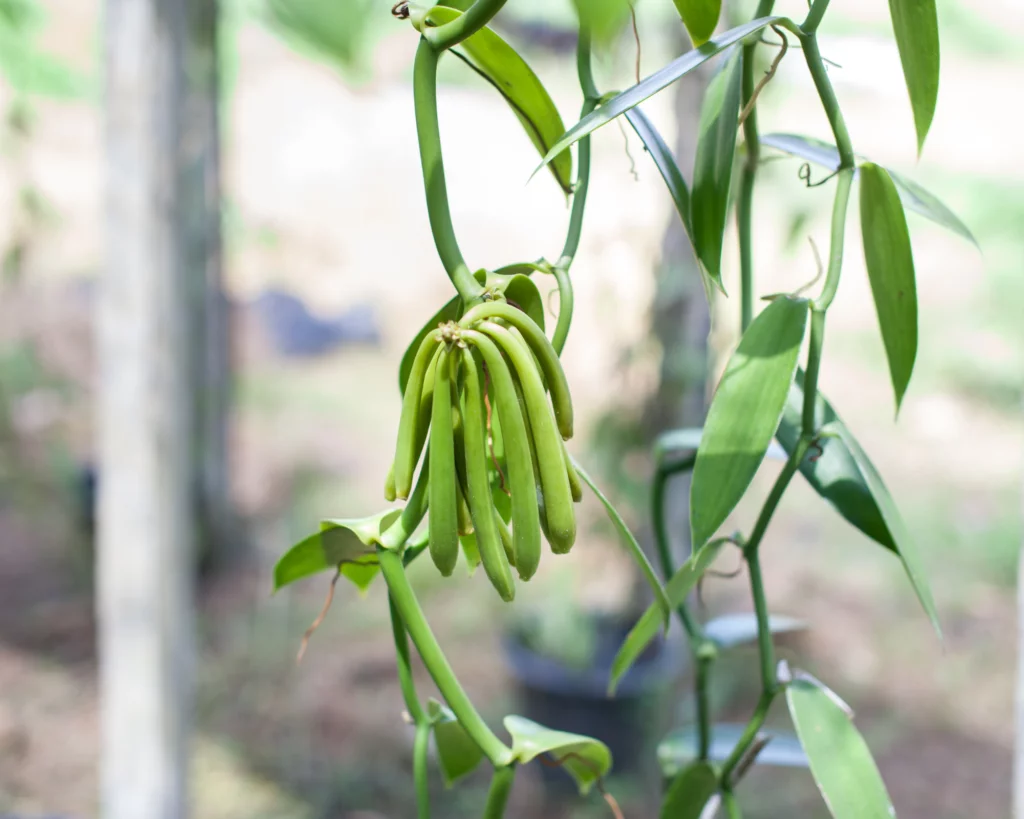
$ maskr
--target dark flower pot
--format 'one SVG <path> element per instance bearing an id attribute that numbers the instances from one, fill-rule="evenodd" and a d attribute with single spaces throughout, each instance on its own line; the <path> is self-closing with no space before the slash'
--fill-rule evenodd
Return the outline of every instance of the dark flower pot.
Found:
<path id="1" fill-rule="evenodd" d="M 517 713 L 547 727 L 592 737 L 603 741 L 613 753 L 613 774 L 642 777 L 656 776 L 655 746 L 669 726 L 656 724 L 661 697 L 684 670 L 684 651 L 676 641 L 656 638 L 621 680 L 613 698 L 607 694 L 613 659 L 634 622 L 620 618 L 594 617 L 593 621 L 595 641 L 591 661 L 586 667 L 573 667 L 536 651 L 529 646 L 522 630 L 508 634 L 504 641 L 506 662 L 516 685 Z M 561 770 L 544 766 L 542 770 L 545 783 L 553 791 L 572 790 L 573 782 Z"/>

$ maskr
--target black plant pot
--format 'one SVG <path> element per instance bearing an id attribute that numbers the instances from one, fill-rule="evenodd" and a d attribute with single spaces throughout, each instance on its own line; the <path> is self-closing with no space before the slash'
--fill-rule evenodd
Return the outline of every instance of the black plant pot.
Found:
<path id="1" fill-rule="evenodd" d="M 621 618 L 594 617 L 595 649 L 588 667 L 573 667 L 535 651 L 527 643 L 522 632 L 511 632 L 504 640 L 505 655 L 510 674 L 516 683 L 517 713 L 547 727 L 593 737 L 605 743 L 612 752 L 615 774 L 641 778 L 656 777 L 655 749 L 658 738 L 668 730 L 668 725 L 658 725 L 659 703 L 671 684 L 684 670 L 685 654 L 678 642 L 657 637 L 621 680 L 613 697 L 607 695 L 613 659 L 633 624 Z M 572 791 L 573 785 L 568 775 L 556 768 L 543 766 L 543 777 L 546 787 L 553 792 Z"/>

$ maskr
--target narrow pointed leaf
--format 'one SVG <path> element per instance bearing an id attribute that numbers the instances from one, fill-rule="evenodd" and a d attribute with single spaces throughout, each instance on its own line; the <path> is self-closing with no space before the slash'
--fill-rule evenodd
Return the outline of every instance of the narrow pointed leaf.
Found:
<path id="1" fill-rule="evenodd" d="M 797 732 L 809 762 L 811 772 L 834 819 L 893 819 L 896 815 L 884 783 L 866 743 L 842 708 L 821 688 L 802 680 L 795 680 L 786 687 L 787 702 Z"/>
<path id="2" fill-rule="evenodd" d="M 542 165 L 549 163 L 576 142 L 644 101 L 729 47 L 772 24 L 784 19 L 780 17 L 760 18 L 730 30 L 710 40 L 698 48 L 691 50 L 640 82 L 612 98 L 582 119 L 567 132 L 559 138 L 543 158 Z"/>
<path id="3" fill-rule="evenodd" d="M 274 569 L 274 585 L 275 591 L 298 580 L 329 569 L 334 570 L 341 564 L 363 559 L 374 553 L 382 532 L 388 528 L 401 514 L 401 510 L 390 510 L 376 515 L 362 519 L 340 520 L 326 520 L 321 523 L 321 531 L 309 536 L 296 544 L 281 557 Z"/>
<path id="4" fill-rule="evenodd" d="M 702 104 L 695 161 L 691 210 L 692 238 L 696 253 L 706 273 L 718 287 L 722 288 L 721 259 L 731 191 L 732 170 L 734 165 L 741 95 L 742 65 L 743 50 L 737 47 L 710 84 Z"/>
<path id="5" fill-rule="evenodd" d="M 556 106 L 538 77 L 518 53 L 494 31 L 485 27 L 459 44 L 453 52 L 500 93 L 511 108 L 541 156 L 546 154 L 564 130 L 564 124 Z M 551 163 L 550 170 L 566 196 L 572 192 L 572 159 L 570 153 L 564 153 Z M 442 6 L 434 6 L 427 14 L 427 24 L 441 25 L 459 18 L 463 12 Z"/>
<path id="6" fill-rule="evenodd" d="M 369 28 L 374 20 L 371 10 L 372 0 L 348 0 L 342 5 L 330 0 L 263 0 L 260 10 L 268 27 L 298 52 L 332 64 L 345 72 L 360 62 L 369 40 Z"/>
<path id="7" fill-rule="evenodd" d="M 912 108 L 917 136 L 918 153 L 921 152 L 933 118 L 938 96 L 940 65 L 940 50 L 938 24 L 935 0 L 889 0 L 890 14 Z"/>
<path id="8" fill-rule="evenodd" d="M 426 322 L 409 345 L 403 355 L 399 368 L 399 382 L 400 392 L 404 393 L 417 351 L 428 333 L 436 329 L 440 323 L 457 320 L 461 315 L 462 310 L 461 299 L 457 296 L 449 301 Z"/>
<path id="9" fill-rule="evenodd" d="M 815 427 L 829 434 L 819 436 L 816 444 L 801 463 L 800 470 L 812 487 L 855 527 L 899 557 L 918 598 L 937 632 L 941 632 L 933 598 L 915 543 L 910 537 L 897 507 L 877 470 L 859 443 L 827 400 L 819 393 L 816 401 Z M 803 397 L 803 372 L 798 372 L 791 390 L 777 436 L 779 443 L 790 454 L 795 448 L 800 434 Z"/>
<path id="10" fill-rule="evenodd" d="M 909 579 L 922 606 L 941 640 L 942 635 L 940 623 L 929 583 L 915 543 L 907 531 L 901 515 L 892 497 L 873 464 L 856 440 L 851 436 L 845 440 L 857 463 L 878 506 L 886 525 L 893 538 Z"/>
<path id="11" fill-rule="evenodd" d="M 752 613 L 734 613 L 718 617 L 705 624 L 704 629 L 705 636 L 712 641 L 722 650 L 757 641 L 759 630 L 756 616 Z M 804 621 L 794 618 L 781 615 L 769 615 L 769 631 L 773 634 L 783 634 L 806 629 L 807 625 Z"/>
<path id="12" fill-rule="evenodd" d="M 628 634 L 613 661 L 608 689 L 609 696 L 613 695 L 621 679 L 632 666 L 659 632 L 662 623 L 661 610 L 652 602 Z M 691 556 L 665 585 L 665 593 L 672 607 L 678 607 L 685 600 L 714 561 L 727 541 L 721 540 L 708 543 Z"/>
<path id="13" fill-rule="evenodd" d="M 889 175 L 895 184 L 904 207 L 959 235 L 978 247 L 978 242 L 967 226 L 942 201 L 916 183 L 889 169 Z M 762 144 L 814 163 L 833 171 L 838 169 L 840 162 L 838 152 L 834 145 L 809 137 L 791 134 L 775 133 L 761 137 Z"/>
<path id="14" fill-rule="evenodd" d="M 547 754 L 551 762 L 561 765 L 575 781 L 581 793 L 585 795 L 596 782 L 610 771 L 612 763 L 611 753 L 605 744 L 593 738 L 547 728 L 523 717 L 513 715 L 505 717 L 504 726 L 512 737 L 513 758 L 524 765 L 539 756 Z"/>
<path id="15" fill-rule="evenodd" d="M 696 547 L 707 542 L 724 522 L 745 492 L 764 458 L 779 424 L 793 377 L 807 322 L 808 302 L 781 296 L 772 302 L 752 322 L 729 361 L 711 403 L 694 467 L 691 489 L 691 518 L 692 542 Z"/>
<path id="16" fill-rule="evenodd" d="M 654 597 L 655 603 L 662 616 L 663 625 L 667 627 L 671 614 L 672 607 L 654 569 L 643 550 L 619 513 L 597 486 L 589 474 L 570 455 L 570 460 L 580 477 L 584 481 L 604 507 L 609 519 L 619 534 L 623 544 L 641 571 Z"/>
<path id="17" fill-rule="evenodd" d="M 695 47 L 700 46 L 708 41 L 717 26 L 721 10 L 721 0 L 673 0 Z"/>
<path id="18" fill-rule="evenodd" d="M 820 437 L 809 454 L 800 465 L 800 472 L 820 496 L 829 502 L 849 523 L 880 544 L 898 554 L 895 540 L 886 523 L 865 476 L 847 443 L 853 437 L 831 405 L 819 391 L 816 397 L 815 429 L 831 429 L 834 434 Z M 800 370 L 791 386 L 786 406 L 777 434 L 777 440 L 786 453 L 792 455 L 801 435 L 804 373 Z"/>
<path id="19" fill-rule="evenodd" d="M 913 372 L 918 340 L 918 310 L 912 249 L 904 212 L 895 185 L 884 168 L 868 163 L 861 166 L 860 207 L 863 245 L 867 270 L 888 362 L 898 412 Z"/>
<path id="20" fill-rule="evenodd" d="M 698 450 L 703 431 L 701 428 L 687 428 L 689 429 L 672 430 L 662 434 L 655 440 L 654 451 L 655 459 L 659 464 L 669 461 L 675 461 L 694 456 Z M 785 460 L 789 454 L 773 441 L 769 446 L 765 457 L 774 460 Z"/>
<path id="21" fill-rule="evenodd" d="M 688 726 L 670 733 L 658 744 L 657 755 L 663 777 L 674 778 L 698 757 L 698 734 L 695 726 Z M 758 765 L 777 767 L 808 768 L 808 761 L 798 738 L 794 735 L 773 730 L 763 730 L 761 734 L 770 739 L 756 759 Z M 746 728 L 743 724 L 721 723 L 712 726 L 709 750 L 709 761 L 720 764 L 729 758 Z"/>
<path id="22" fill-rule="evenodd" d="M 690 192 L 685 179 L 670 149 L 654 126 L 638 106 L 626 111 L 625 116 L 645 147 L 646 152 L 650 155 L 663 179 L 676 208 L 688 237 L 691 233 Z"/>
<path id="23" fill-rule="evenodd" d="M 434 699 L 428 701 L 428 716 L 432 724 L 439 765 L 446 787 L 450 787 L 457 780 L 473 771 L 483 759 L 483 753 L 479 747 L 469 736 L 462 725 L 449 709 Z"/>
<path id="24" fill-rule="evenodd" d="M 677 776 L 667 790 L 659 815 L 661 819 L 700 819 L 705 806 L 718 790 L 718 780 L 714 770 L 707 762 L 694 762 Z"/>

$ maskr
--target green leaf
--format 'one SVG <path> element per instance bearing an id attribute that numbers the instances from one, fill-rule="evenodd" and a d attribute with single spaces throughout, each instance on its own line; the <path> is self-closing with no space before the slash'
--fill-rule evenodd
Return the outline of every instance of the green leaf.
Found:
<path id="1" fill-rule="evenodd" d="M 608 43 L 623 27 L 629 17 L 630 9 L 629 0 L 573 0 L 573 5 L 577 13 L 580 23 L 580 27 L 587 29 L 591 32 L 594 39 L 601 43 Z"/>
<path id="2" fill-rule="evenodd" d="M 913 254 L 904 212 L 895 186 L 885 169 L 870 163 L 861 165 L 860 210 L 865 260 L 893 384 L 898 412 L 911 377 L 916 356 L 918 336 L 918 312 Z"/>
<path id="3" fill-rule="evenodd" d="M 321 531 L 309 536 L 293 546 L 279 560 L 274 569 L 274 585 L 275 591 L 298 580 L 329 569 L 336 569 L 340 564 L 352 561 L 365 561 L 356 567 L 342 566 L 344 575 L 346 568 L 354 568 L 355 578 L 365 578 L 369 565 L 364 559 L 374 554 L 381 535 L 401 514 L 401 510 L 389 510 L 367 518 L 346 520 L 326 520 L 321 522 Z"/>
<path id="4" fill-rule="evenodd" d="M 660 608 L 652 603 L 629 632 L 613 661 L 608 689 L 609 696 L 613 695 L 621 679 L 641 655 L 660 630 L 662 620 Z M 670 605 L 674 608 L 682 604 L 707 570 L 714 562 L 720 551 L 727 541 L 723 539 L 710 542 L 701 548 L 681 566 L 664 587 Z"/>
<path id="5" fill-rule="evenodd" d="M 978 248 L 978 242 L 966 225 L 939 199 L 916 183 L 891 170 L 887 170 L 896 186 L 901 200 L 906 208 L 965 238 Z M 762 144 L 814 163 L 833 171 L 838 169 L 840 162 L 838 152 L 833 145 L 813 138 L 791 134 L 775 133 L 761 137 Z"/>
<path id="6" fill-rule="evenodd" d="M 721 10 L 721 0 L 674 0 L 675 5 L 695 47 L 700 46 L 708 41 L 717 26 Z"/>
<path id="7" fill-rule="evenodd" d="M 786 694 L 788 705 L 796 730 L 807 756 L 812 774 L 834 819 L 893 819 L 896 814 L 878 769 L 864 740 L 846 713 L 827 691 L 807 681 L 798 679 L 786 686 Z"/>
<path id="8" fill-rule="evenodd" d="M 0 26 L 0 76 L 18 93 L 65 99 L 81 97 L 88 89 L 89 84 L 85 78 L 73 69 L 36 47 L 34 32 L 40 19 L 35 17 L 37 9 L 24 12 L 30 14 L 30 19 L 23 20 L 19 17 L 16 24 Z M 11 15 L 20 15 L 23 11 L 17 8 Z"/>
<path id="9" fill-rule="evenodd" d="M 554 762 L 561 765 L 575 780 L 581 794 L 586 794 L 595 783 L 610 771 L 612 763 L 611 753 L 604 743 L 589 737 L 550 729 L 525 718 L 515 715 L 504 718 L 505 728 L 512 737 L 512 748 L 515 761 L 525 764 L 544 754 L 549 754 Z"/>
<path id="10" fill-rule="evenodd" d="M 372 0 L 346 0 L 343 4 L 332 0 L 263 0 L 261 11 L 267 25 L 293 48 L 304 55 L 327 61 L 345 73 L 352 69 L 363 57 L 369 42 L 368 31 L 375 20 Z"/>
<path id="11" fill-rule="evenodd" d="M 657 463 L 662 464 L 669 460 L 674 461 L 690 458 L 695 455 L 698 449 L 703 432 L 703 428 L 688 428 L 686 429 L 672 430 L 661 434 L 655 441 L 654 450 L 654 456 Z M 769 446 L 766 457 L 775 460 L 783 460 L 787 459 L 787 453 L 778 445 L 773 442 Z"/>
<path id="12" fill-rule="evenodd" d="M 876 542 L 898 554 L 896 544 L 864 475 L 847 442 L 854 438 L 831 405 L 819 390 L 815 404 L 815 429 L 828 428 L 833 434 L 820 437 L 800 465 L 800 471 L 817 493 L 826 500 L 851 524 Z M 791 387 L 782 419 L 776 437 L 783 450 L 789 455 L 794 451 L 801 435 L 804 373 L 799 370 Z"/>
<path id="13" fill-rule="evenodd" d="M 691 232 L 690 192 L 685 179 L 671 151 L 658 131 L 638 106 L 625 112 L 625 117 L 637 134 L 658 169 L 673 201 L 688 236 Z"/>
<path id="14" fill-rule="evenodd" d="M 937 632 L 942 635 L 931 591 L 915 543 L 910 537 L 896 505 L 871 460 L 830 404 L 819 392 L 815 406 L 815 427 L 826 432 L 818 438 L 815 445 L 800 465 L 800 471 L 819 495 L 828 501 L 844 518 L 869 537 L 898 555 L 919 600 Z M 803 399 L 803 372 L 797 372 L 777 435 L 781 447 L 789 453 L 794 451 L 800 434 Z"/>
<path id="15" fill-rule="evenodd" d="M 479 746 L 473 741 L 453 713 L 445 706 L 432 698 L 428 702 L 428 716 L 432 726 L 439 764 L 446 787 L 449 787 L 462 777 L 473 771 L 483 758 L 483 753 Z"/>
<path id="16" fill-rule="evenodd" d="M 556 106 L 538 77 L 517 52 L 494 31 L 485 27 L 459 44 L 452 52 L 499 92 L 516 115 L 531 141 L 543 157 L 564 130 L 564 124 Z M 551 172 L 567 197 L 572 191 L 572 156 L 566 153 L 550 165 Z M 441 25 L 459 18 L 463 12 L 442 6 L 436 6 L 427 13 L 427 24 Z"/>
<path id="17" fill-rule="evenodd" d="M 890 14 L 913 112 L 917 136 L 918 154 L 921 152 L 933 118 L 938 96 L 940 65 L 940 47 L 935 0 L 889 0 Z"/>
<path id="18" fill-rule="evenodd" d="M 667 627 L 671 615 L 672 607 L 654 569 L 643 550 L 621 516 L 608 499 L 597 486 L 591 477 L 571 455 L 570 460 L 580 477 L 588 486 L 604 507 L 609 518 L 634 561 L 640 569 L 654 597 L 656 604 L 662 615 L 663 624 Z"/>
<path id="19" fill-rule="evenodd" d="M 809 306 L 805 300 L 780 297 L 771 302 L 751 323 L 729 361 L 711 403 L 694 467 L 691 489 L 691 515 L 692 543 L 698 547 L 713 536 L 744 494 L 766 454 L 780 421 L 804 336 Z"/>
<path id="20" fill-rule="evenodd" d="M 757 641 L 759 632 L 756 615 L 752 613 L 734 613 L 720 616 L 706 623 L 704 627 L 704 634 L 722 650 Z M 807 624 L 800 619 L 779 615 L 769 615 L 769 631 L 773 634 L 781 634 L 807 629 Z"/>
<path id="21" fill-rule="evenodd" d="M 714 770 L 707 762 L 694 762 L 680 773 L 674 780 L 668 789 L 661 807 L 660 819 L 700 819 L 706 804 L 718 792 L 718 779 Z"/>
<path id="22" fill-rule="evenodd" d="M 400 393 L 404 393 L 417 351 L 428 333 L 436 329 L 439 324 L 449 321 L 455 321 L 460 318 L 462 311 L 461 299 L 457 296 L 451 299 L 426 322 L 409 345 L 404 353 L 399 366 L 399 381 Z"/>
<path id="23" fill-rule="evenodd" d="M 673 778 L 698 757 L 698 734 L 695 726 L 688 726 L 669 733 L 658 745 L 657 756 L 663 776 Z M 808 768 L 807 758 L 797 737 L 791 734 L 764 729 L 758 734 L 770 740 L 757 757 L 757 764 L 765 766 L 799 768 Z M 721 763 L 729 759 L 747 725 L 723 723 L 712 726 L 708 757 L 710 762 Z"/>
<path id="24" fill-rule="evenodd" d="M 504 295 L 506 299 L 524 312 L 543 330 L 545 329 L 545 309 L 544 302 L 536 283 L 527 275 L 516 274 L 509 277 L 493 276 L 492 280 L 496 289 Z"/>
<path id="25" fill-rule="evenodd" d="M 578 122 L 557 140 L 544 157 L 541 167 L 550 162 L 573 144 L 641 103 L 729 47 L 764 28 L 785 18 L 777 17 L 760 18 L 730 30 L 710 40 L 698 48 L 691 50 L 635 85 L 613 97 Z"/>

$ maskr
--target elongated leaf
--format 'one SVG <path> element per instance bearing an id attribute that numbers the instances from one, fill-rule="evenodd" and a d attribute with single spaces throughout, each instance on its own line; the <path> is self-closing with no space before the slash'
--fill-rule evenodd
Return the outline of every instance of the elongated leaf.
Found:
<path id="1" fill-rule="evenodd" d="M 906 208 L 965 238 L 977 247 L 978 242 L 966 225 L 939 199 L 916 183 L 889 169 L 889 174 L 896 186 L 901 200 Z M 838 169 L 840 162 L 838 152 L 834 145 L 809 137 L 791 134 L 775 133 L 761 137 L 762 144 L 814 163 L 833 171 Z"/>
<path id="2" fill-rule="evenodd" d="M 732 54 L 711 82 L 702 105 L 695 161 L 691 215 L 693 244 L 697 255 L 706 273 L 717 286 L 722 289 L 721 259 L 731 191 L 732 171 L 734 164 L 741 94 L 742 66 L 742 49 L 734 46 Z"/>
<path id="3" fill-rule="evenodd" d="M 525 764 L 544 754 L 550 755 L 551 761 L 562 766 L 573 778 L 582 794 L 586 794 L 596 781 L 608 774 L 612 764 L 611 753 L 604 743 L 589 737 L 550 729 L 520 716 L 507 716 L 504 720 L 505 728 L 512 737 L 512 748 L 515 760 Z"/>
<path id="4" fill-rule="evenodd" d="M 544 157 L 541 166 L 547 164 L 576 142 L 644 101 L 729 47 L 770 25 L 784 19 L 780 17 L 764 17 L 732 29 L 710 40 L 698 48 L 691 50 L 640 82 L 612 98 L 582 119 L 557 140 Z"/>
<path id="5" fill-rule="evenodd" d="M 898 554 L 896 544 L 862 471 L 847 442 L 854 438 L 831 405 L 819 390 L 815 405 L 815 429 L 829 428 L 834 434 L 821 437 L 800 465 L 800 471 L 817 493 L 826 500 L 851 524 L 876 542 Z M 800 437 L 802 420 L 804 372 L 799 370 L 791 387 L 776 438 L 788 456 L 794 451 Z"/>
<path id="6" fill-rule="evenodd" d="M 483 758 L 483 753 L 479 747 L 469 736 L 454 714 L 445 706 L 431 698 L 428 703 L 428 716 L 433 726 L 433 732 L 439 764 L 446 787 L 450 787 L 457 780 L 473 771 Z"/>
<path id="7" fill-rule="evenodd" d="M 694 467 L 691 489 L 691 517 L 692 543 L 697 547 L 712 537 L 742 497 L 763 460 L 779 424 L 796 367 L 808 317 L 808 304 L 805 300 L 780 297 L 771 302 L 751 323 L 729 361 L 711 403 Z"/>
<path id="8" fill-rule="evenodd" d="M 688 726 L 672 732 L 659 743 L 657 750 L 658 761 L 663 775 L 668 778 L 676 777 L 688 765 L 698 758 L 698 734 L 695 726 Z M 807 758 L 796 735 L 765 729 L 760 734 L 770 740 L 758 755 L 757 764 L 765 766 L 796 768 L 808 768 Z M 721 763 L 729 758 L 745 730 L 746 725 L 724 723 L 712 725 L 708 757 L 711 762 Z"/>
<path id="9" fill-rule="evenodd" d="M 698 450 L 703 431 L 701 428 L 687 428 L 689 429 L 672 430 L 662 434 L 656 439 L 654 447 L 655 459 L 659 464 L 669 460 L 673 461 L 695 455 Z M 778 444 L 771 442 L 765 457 L 774 460 L 786 460 L 788 453 Z"/>
<path id="10" fill-rule="evenodd" d="M 718 781 L 714 770 L 707 762 L 694 762 L 682 771 L 671 784 L 662 803 L 660 814 L 661 819 L 700 819 L 705 806 L 718 790 Z"/>
<path id="11" fill-rule="evenodd" d="M 646 610 L 628 634 L 613 661 L 608 689 L 609 696 L 613 695 L 622 677 L 632 666 L 659 632 L 662 622 L 661 610 L 653 602 Z M 696 586 L 702 576 L 714 562 L 726 541 L 722 540 L 708 543 L 693 554 L 673 576 L 665 586 L 665 593 L 672 607 L 677 607 L 682 603 Z"/>
<path id="12" fill-rule="evenodd" d="M 673 0 L 695 47 L 702 45 L 711 37 L 717 25 L 721 10 L 721 0 Z"/>
<path id="13" fill-rule="evenodd" d="M 18 25 L 0 25 L 0 77 L 15 91 L 21 93 L 63 99 L 79 98 L 89 90 L 89 79 L 69 66 L 37 47 L 35 33 L 36 25 L 30 19 L 23 23 L 19 20 Z"/>
<path id="14" fill-rule="evenodd" d="M 937 632 L 941 632 L 932 594 L 914 542 L 909 536 L 897 507 L 871 460 L 830 404 L 819 392 L 815 406 L 815 427 L 828 433 L 819 437 L 815 445 L 800 465 L 800 470 L 811 486 L 854 526 L 899 557 L 918 598 Z M 803 372 L 797 372 L 776 438 L 788 453 L 792 453 L 799 438 L 803 400 Z"/>
<path id="15" fill-rule="evenodd" d="M 602 504 L 610 520 L 618 532 L 622 541 L 647 582 L 655 599 L 655 603 L 662 614 L 663 624 L 667 627 L 671 614 L 672 607 L 654 569 L 643 550 L 621 516 L 595 483 L 589 474 L 570 456 L 571 463 L 579 475 Z"/>
<path id="16" fill-rule="evenodd" d="M 860 209 L 865 259 L 895 395 L 898 412 L 911 377 L 916 356 L 918 336 L 918 313 L 915 275 L 911 243 L 902 205 L 895 186 L 885 169 L 867 162 L 861 168 Z"/>
<path id="17" fill-rule="evenodd" d="M 655 127 L 638 106 L 625 112 L 625 117 L 637 134 L 659 171 L 672 198 L 688 237 L 691 233 L 690 191 L 671 151 Z"/>
<path id="18" fill-rule="evenodd" d="M 919 556 L 916 545 L 907 531 L 903 520 L 893 499 L 872 462 L 852 435 L 845 439 L 847 446 L 854 457 L 878 506 L 887 527 L 893 538 L 909 579 L 922 606 L 941 640 L 942 635 L 940 623 L 928 580 Z"/>
<path id="19" fill-rule="evenodd" d="M 348 0 L 340 4 L 330 0 L 263 0 L 260 10 L 269 28 L 299 52 L 328 62 L 345 72 L 360 62 L 369 42 L 368 32 L 375 19 L 371 11 L 372 0 Z"/>
<path id="20" fill-rule="evenodd" d="M 722 650 L 745 644 L 756 642 L 758 638 L 758 625 L 756 617 L 753 613 L 734 613 L 718 617 L 705 624 L 704 629 L 705 636 L 711 640 Z M 782 634 L 806 629 L 807 625 L 804 621 L 795 618 L 779 615 L 769 615 L 769 631 L 773 634 Z"/>
<path id="21" fill-rule="evenodd" d="M 440 323 L 458 320 L 462 311 L 461 299 L 457 296 L 450 300 L 427 321 L 407 348 L 403 355 L 399 368 L 399 381 L 400 393 L 404 393 L 417 351 L 428 333 L 436 329 Z"/>
<path id="22" fill-rule="evenodd" d="M 496 289 L 503 294 L 508 301 L 523 311 L 543 330 L 545 326 L 545 309 L 543 299 L 536 284 L 528 275 L 516 274 L 510 277 L 491 276 Z"/>
<path id="23" fill-rule="evenodd" d="M 940 65 L 940 52 L 938 26 L 935 0 L 889 0 L 890 14 L 913 112 L 917 136 L 918 152 L 921 152 L 933 118 L 938 96 Z"/>
<path id="24" fill-rule="evenodd" d="M 884 783 L 865 741 L 846 714 L 823 689 L 803 680 L 795 680 L 786 687 L 787 702 L 796 730 L 808 759 L 813 776 L 834 819 L 893 819 L 896 815 Z"/>
<path id="25" fill-rule="evenodd" d="M 389 510 L 367 518 L 346 520 L 326 520 L 321 522 L 321 531 L 310 536 L 297 543 L 283 555 L 275 566 L 274 575 L 275 591 L 298 580 L 328 569 L 335 569 L 341 564 L 361 560 L 374 553 L 382 532 L 388 528 L 401 514 L 401 510 Z M 368 567 L 364 564 L 360 568 L 365 570 L 356 574 L 361 577 Z"/>
<path id="26" fill-rule="evenodd" d="M 564 124 L 556 106 L 538 77 L 517 52 L 494 31 L 485 27 L 462 42 L 453 51 L 499 92 L 511 108 L 539 153 L 544 156 L 564 130 Z M 566 196 L 572 192 L 572 156 L 566 153 L 550 164 L 551 171 Z M 427 24 L 441 25 L 459 18 L 463 12 L 442 6 L 436 6 L 427 13 Z"/>

